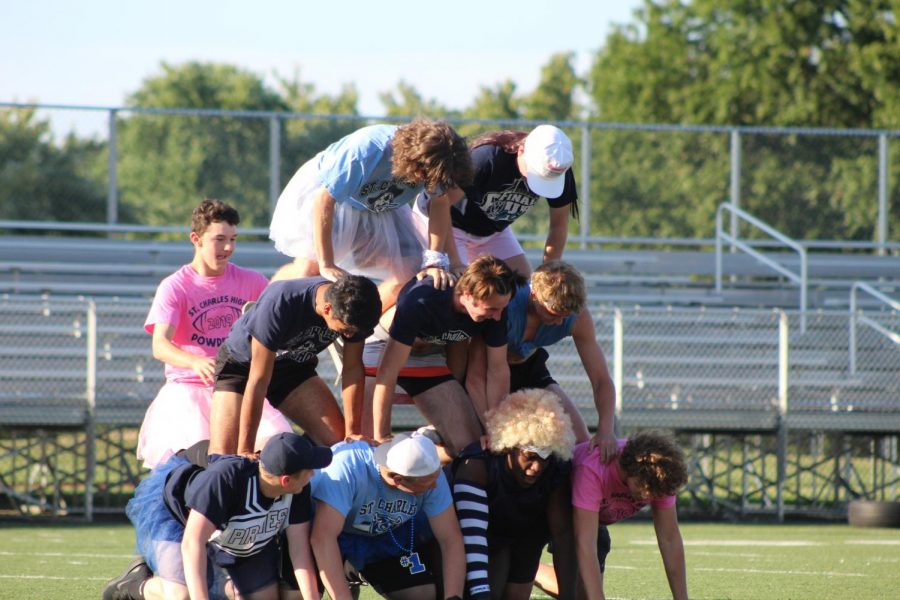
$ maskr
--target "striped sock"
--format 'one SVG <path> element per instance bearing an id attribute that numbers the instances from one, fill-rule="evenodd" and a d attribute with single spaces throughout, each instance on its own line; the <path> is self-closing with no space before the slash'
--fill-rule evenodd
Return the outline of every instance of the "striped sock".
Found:
<path id="1" fill-rule="evenodd" d="M 455 482 L 453 488 L 454 501 L 464 541 L 466 557 L 466 581 L 469 597 L 474 600 L 489 599 L 491 594 L 488 576 L 488 546 L 487 539 L 488 513 L 487 494 L 483 487 L 472 482 L 459 480 Z"/>

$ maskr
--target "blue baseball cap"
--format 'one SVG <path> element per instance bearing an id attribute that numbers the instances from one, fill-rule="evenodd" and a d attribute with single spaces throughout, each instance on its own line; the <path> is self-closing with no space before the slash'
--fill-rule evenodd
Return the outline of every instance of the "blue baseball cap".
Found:
<path id="1" fill-rule="evenodd" d="M 318 469 L 328 466 L 332 460 L 332 452 L 329 447 L 317 446 L 305 437 L 289 432 L 282 432 L 269 439 L 260 454 L 260 462 L 264 469 L 274 475 L 290 475 L 305 469 Z"/>

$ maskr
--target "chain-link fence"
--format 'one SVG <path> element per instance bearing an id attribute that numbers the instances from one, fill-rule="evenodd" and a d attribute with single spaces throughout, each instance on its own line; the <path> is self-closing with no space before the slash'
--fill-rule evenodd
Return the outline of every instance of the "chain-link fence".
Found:
<path id="1" fill-rule="evenodd" d="M 895 225 L 900 214 L 900 187 L 888 183 L 900 180 L 900 155 L 897 144 L 898 131 L 771 128 L 559 122 L 573 142 L 582 220 L 570 228 L 584 244 L 592 237 L 618 242 L 677 245 L 710 241 L 716 208 L 724 200 L 747 210 L 793 238 L 815 245 L 891 250 L 900 249 L 900 234 Z M 90 119 L 95 137 L 83 140 L 76 137 L 47 150 L 58 159 L 52 174 L 53 186 L 30 185 L 45 166 L 20 155 L 27 143 L 20 139 L 19 150 L 4 153 L 0 170 L 9 176 L 0 193 L 0 220 L 80 221 L 167 226 L 186 223 L 199 197 L 217 197 L 239 207 L 246 227 L 267 228 L 276 198 L 298 167 L 326 146 L 358 128 L 376 122 L 402 122 L 408 119 L 373 119 L 350 115 L 318 115 L 245 111 L 112 108 L 0 103 L 0 110 L 23 131 L 35 130 L 33 144 L 41 145 L 39 120 L 65 121 L 69 115 Z M 536 121 L 448 119 L 467 138 L 498 129 L 532 129 Z M 519 236 L 546 236 L 547 210 L 541 205 L 528 212 L 514 224 Z"/>
<path id="2" fill-rule="evenodd" d="M 806 333 L 800 333 L 798 314 L 772 310 L 595 306 L 592 310 L 598 340 L 606 355 L 619 394 L 617 414 L 623 431 L 655 426 L 685 432 L 693 467 L 690 491 L 695 505 L 734 510 L 789 510 L 826 506 L 857 496 L 896 497 L 898 473 L 897 441 L 900 421 L 900 349 L 894 341 L 869 326 L 857 332 L 857 363 L 855 373 L 849 369 L 849 313 L 840 310 L 809 313 Z M 152 358 L 150 337 L 142 328 L 149 305 L 148 300 L 11 295 L 0 298 L 0 376 L 0 488 L 16 509 L 91 514 L 107 510 L 118 511 L 141 475 L 134 459 L 136 431 L 146 408 L 164 381 L 162 364 Z M 549 369 L 592 426 L 597 422 L 592 393 L 574 344 L 568 339 L 550 348 Z M 394 410 L 394 425 L 401 430 L 424 422 L 413 405 Z M 868 316 L 894 332 L 900 325 L 896 311 L 867 311 Z M 340 393 L 332 361 L 323 353 L 319 373 Z"/>

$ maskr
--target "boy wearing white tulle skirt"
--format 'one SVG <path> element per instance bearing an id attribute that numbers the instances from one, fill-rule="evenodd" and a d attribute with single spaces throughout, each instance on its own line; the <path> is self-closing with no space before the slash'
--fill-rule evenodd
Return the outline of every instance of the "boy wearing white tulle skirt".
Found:
<path id="1" fill-rule="evenodd" d="M 434 278 L 436 287 L 444 288 L 453 283 L 449 258 L 457 256 L 451 233 L 450 205 L 462 197 L 461 187 L 471 183 L 472 165 L 467 143 L 447 123 L 420 118 L 403 126 L 375 125 L 362 128 L 333 143 L 306 163 L 297 171 L 280 196 L 272 220 L 270 235 L 277 250 L 295 259 L 279 271 L 272 280 L 320 275 L 332 281 L 348 272 L 383 281 L 379 290 L 384 310 L 393 305 L 400 286 L 426 268 Z M 428 191 L 433 198 L 430 205 L 427 238 L 417 231 L 412 219 L 410 203 L 421 191 Z"/>

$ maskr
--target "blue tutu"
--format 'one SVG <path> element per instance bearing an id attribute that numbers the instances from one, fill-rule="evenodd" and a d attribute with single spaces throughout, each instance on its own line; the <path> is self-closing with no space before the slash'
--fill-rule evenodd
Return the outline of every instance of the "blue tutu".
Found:
<path id="1" fill-rule="evenodd" d="M 159 573 L 159 566 L 154 546 L 156 542 L 164 541 L 181 543 L 184 532 L 184 525 L 176 519 L 165 503 L 165 487 L 169 474 L 176 469 L 192 464 L 177 455 L 160 465 L 137 486 L 133 498 L 127 503 L 126 514 L 134 526 L 137 540 L 137 550 L 154 573 Z"/>
<path id="2" fill-rule="evenodd" d="M 342 532 L 337 539 L 343 557 L 347 560 L 358 570 L 362 570 L 368 565 L 383 560 L 409 554 L 406 550 L 400 549 L 388 532 L 374 536 L 367 536 Z M 414 549 L 420 548 L 426 544 L 434 537 L 427 517 L 424 512 L 418 512 L 412 519 L 405 522 L 393 531 L 393 536 L 405 546 L 409 543 L 410 531 L 410 521 L 414 521 L 414 525 L 416 533 Z"/>

